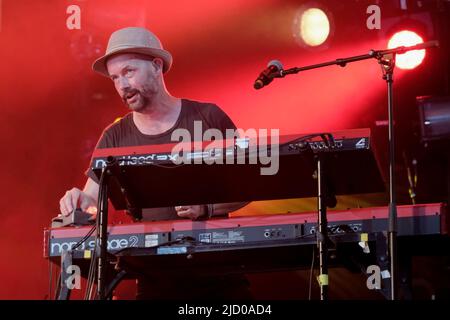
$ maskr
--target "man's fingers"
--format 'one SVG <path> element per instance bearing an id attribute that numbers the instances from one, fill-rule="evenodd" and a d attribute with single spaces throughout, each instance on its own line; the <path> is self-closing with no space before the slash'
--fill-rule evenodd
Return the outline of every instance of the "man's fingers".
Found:
<path id="1" fill-rule="evenodd" d="M 63 197 L 60 201 L 60 209 L 62 214 L 66 216 L 70 215 L 73 210 L 77 208 L 77 205 L 79 201 L 81 192 L 79 189 L 74 188 L 68 191 L 67 191 Z"/>
<path id="2" fill-rule="evenodd" d="M 77 208 L 78 202 L 80 196 L 80 192 L 76 189 L 74 189 L 76 188 L 72 189 L 70 193 L 71 195 L 71 199 L 72 211 Z"/>
<path id="3" fill-rule="evenodd" d="M 67 216 L 73 211 L 72 199 L 72 195 L 70 191 L 67 191 L 65 195 L 62 200 L 63 207 L 65 210 L 64 215 Z"/>
<path id="4" fill-rule="evenodd" d="M 196 219 L 204 214 L 203 206 L 199 205 L 194 205 L 192 206 L 176 206 L 175 209 L 177 212 L 178 217 Z"/>
<path id="5" fill-rule="evenodd" d="M 60 203 L 60 211 L 62 215 L 67 216 L 69 212 L 69 210 L 68 210 L 66 205 L 63 198 L 62 200 L 61 198 Z"/>
<path id="6" fill-rule="evenodd" d="M 178 215 L 178 216 L 183 217 L 188 217 L 191 213 L 192 215 L 192 207 L 190 206 L 175 206 L 175 209 Z"/>
<path id="7" fill-rule="evenodd" d="M 192 210 L 190 209 L 186 209 L 188 210 L 181 210 L 177 211 L 177 214 L 180 216 L 184 216 L 188 215 L 192 213 Z"/>
<path id="8" fill-rule="evenodd" d="M 177 213 L 178 216 L 184 218 L 192 218 L 193 213 L 191 209 L 190 208 L 186 210 L 178 210 Z"/>

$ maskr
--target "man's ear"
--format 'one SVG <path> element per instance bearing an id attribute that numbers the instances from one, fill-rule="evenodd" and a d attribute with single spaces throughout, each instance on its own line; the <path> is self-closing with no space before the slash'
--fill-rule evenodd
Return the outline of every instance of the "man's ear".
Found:
<path id="1" fill-rule="evenodd" d="M 163 60 L 160 58 L 154 58 L 153 61 L 152 60 L 154 66 L 157 70 L 158 72 L 160 69 L 161 73 L 163 69 L 163 64 L 164 64 Z"/>

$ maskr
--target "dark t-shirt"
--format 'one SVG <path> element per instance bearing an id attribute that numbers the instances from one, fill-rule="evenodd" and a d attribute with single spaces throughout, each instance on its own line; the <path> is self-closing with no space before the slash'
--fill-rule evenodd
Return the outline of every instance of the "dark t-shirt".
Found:
<path id="1" fill-rule="evenodd" d="M 147 145 L 173 143 L 178 141 L 171 141 L 171 136 L 173 131 L 180 128 L 186 129 L 190 132 L 192 139 L 195 139 L 194 130 L 194 121 L 202 121 L 202 135 L 208 129 L 219 129 L 225 138 L 227 129 L 236 129 L 235 125 L 225 112 L 220 109 L 217 105 L 210 103 L 204 103 L 183 99 L 181 101 L 181 110 L 178 119 L 172 128 L 160 134 L 154 135 L 146 135 L 139 131 L 133 120 L 132 112 L 129 113 L 120 120 L 108 126 L 103 132 L 97 144 L 96 148 L 100 149 L 105 148 Z M 178 217 L 173 207 L 167 207 L 163 208 L 143 209 L 143 220 L 164 220 L 177 219 Z M 90 168 L 85 172 L 88 176 L 98 183 L 98 179 Z"/>

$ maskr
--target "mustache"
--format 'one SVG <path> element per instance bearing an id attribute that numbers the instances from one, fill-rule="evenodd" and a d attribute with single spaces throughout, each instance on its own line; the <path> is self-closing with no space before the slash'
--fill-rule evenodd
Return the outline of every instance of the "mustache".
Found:
<path id="1" fill-rule="evenodd" d="M 123 92 L 122 99 L 122 100 L 126 102 L 127 98 L 131 97 L 132 96 L 137 93 L 139 93 L 141 92 L 137 89 L 129 89 L 131 90 L 127 90 L 124 94 Z"/>

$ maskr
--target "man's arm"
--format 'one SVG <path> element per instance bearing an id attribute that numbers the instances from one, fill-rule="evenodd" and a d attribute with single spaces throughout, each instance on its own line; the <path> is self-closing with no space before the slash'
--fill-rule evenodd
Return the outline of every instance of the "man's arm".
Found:
<path id="1" fill-rule="evenodd" d="M 81 208 L 84 212 L 90 207 L 97 205 L 99 186 L 93 179 L 88 178 L 83 190 L 77 188 L 73 188 L 67 191 L 60 201 L 60 210 L 63 215 L 68 216 L 75 208 Z M 250 202 L 235 202 L 233 203 L 220 203 L 209 206 L 204 205 L 180 206 L 175 207 L 177 214 L 181 217 L 195 219 L 209 215 L 216 216 L 224 215 L 237 210 L 248 204 Z"/>
<path id="2" fill-rule="evenodd" d="M 185 218 L 189 218 L 193 220 L 212 216 L 216 216 L 225 215 L 231 212 L 239 209 L 248 204 L 250 202 L 235 202 L 233 203 L 221 203 L 209 205 L 196 205 L 176 206 L 175 209 L 179 217 Z"/>
<path id="3" fill-rule="evenodd" d="M 67 191 L 64 196 L 60 200 L 60 210 L 62 215 L 66 216 L 70 215 L 74 209 L 79 208 L 84 211 L 85 211 L 90 207 L 96 206 L 98 197 L 99 186 L 95 181 L 90 178 L 88 178 L 84 187 L 83 190 L 77 188 L 73 188 Z"/>
<path id="4" fill-rule="evenodd" d="M 90 178 L 88 178 L 85 185 L 83 189 L 83 192 L 90 196 L 95 202 L 96 205 L 97 203 L 99 189 L 99 186 L 97 182 Z"/>
<path id="5" fill-rule="evenodd" d="M 212 208 L 212 211 L 211 216 L 224 215 L 237 210 L 245 206 L 251 202 L 235 202 L 233 203 L 221 203 L 213 204 L 211 210 Z"/>

